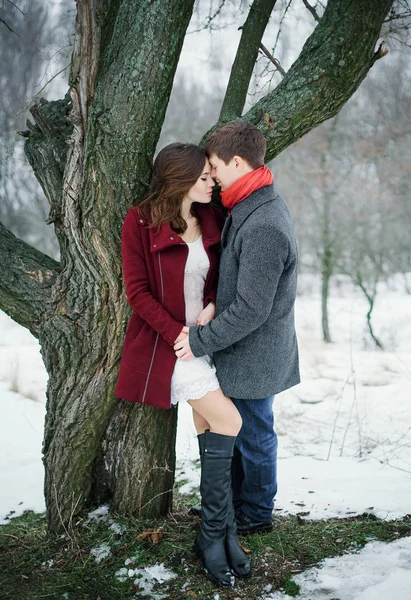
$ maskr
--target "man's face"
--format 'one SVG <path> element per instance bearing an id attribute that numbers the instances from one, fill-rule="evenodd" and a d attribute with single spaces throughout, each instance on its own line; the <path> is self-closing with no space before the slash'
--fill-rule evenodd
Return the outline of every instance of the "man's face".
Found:
<path id="1" fill-rule="evenodd" d="M 211 169 L 211 177 L 216 180 L 222 191 L 226 190 L 234 184 L 244 174 L 238 162 L 238 157 L 235 157 L 227 164 L 213 153 L 209 158 Z"/>

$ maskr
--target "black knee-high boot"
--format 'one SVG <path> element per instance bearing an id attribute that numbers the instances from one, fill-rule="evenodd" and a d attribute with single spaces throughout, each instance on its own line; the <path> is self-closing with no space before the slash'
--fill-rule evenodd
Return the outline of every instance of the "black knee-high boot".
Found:
<path id="1" fill-rule="evenodd" d="M 224 587 L 234 587 L 235 578 L 228 564 L 225 545 L 228 519 L 228 502 L 230 498 L 231 481 L 230 477 L 231 469 L 231 462 L 235 440 L 235 436 L 228 436 L 219 434 L 206 430 L 203 439 L 199 439 L 200 451 L 204 441 L 202 462 L 200 487 L 202 512 L 202 521 L 201 528 L 196 537 L 194 545 L 194 549 L 200 556 L 207 575 L 213 582 Z"/>
<path id="2" fill-rule="evenodd" d="M 232 489 L 230 485 L 229 501 L 227 525 L 226 542 L 226 553 L 228 562 L 235 575 L 242 578 L 247 578 L 251 576 L 251 565 L 249 557 L 247 555 L 242 549 L 238 542 L 237 529 L 234 506 L 232 500 Z"/>
<path id="3" fill-rule="evenodd" d="M 247 578 L 251 576 L 251 565 L 250 560 L 239 544 L 238 540 L 234 506 L 232 502 L 232 488 L 230 486 L 228 504 L 228 513 L 226 539 L 226 552 L 228 563 L 230 567 L 238 577 Z M 203 459 L 204 451 L 204 445 L 205 433 L 197 435 L 198 440 L 200 460 L 201 464 Z"/>

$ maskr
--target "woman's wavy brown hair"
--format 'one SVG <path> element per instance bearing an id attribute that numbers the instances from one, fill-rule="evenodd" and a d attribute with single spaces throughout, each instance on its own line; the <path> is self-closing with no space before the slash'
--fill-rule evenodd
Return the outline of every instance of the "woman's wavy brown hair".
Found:
<path id="1" fill-rule="evenodd" d="M 159 153 L 154 161 L 152 177 L 148 196 L 138 205 L 143 217 L 150 226 L 159 226 L 163 223 L 168 222 L 177 234 L 184 233 L 187 227 L 186 221 L 181 217 L 181 208 L 182 202 L 189 190 L 197 181 L 204 169 L 205 163 L 207 157 L 204 149 L 194 144 L 172 143 L 163 148 Z M 195 216 L 195 210 L 192 205 L 191 212 Z"/>

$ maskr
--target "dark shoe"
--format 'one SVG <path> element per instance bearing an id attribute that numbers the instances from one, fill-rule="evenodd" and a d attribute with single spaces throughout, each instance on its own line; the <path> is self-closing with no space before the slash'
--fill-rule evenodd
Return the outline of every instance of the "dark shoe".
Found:
<path id="1" fill-rule="evenodd" d="M 235 579 L 227 560 L 225 545 L 228 514 L 228 501 L 231 484 L 230 471 L 235 437 L 222 435 L 207 430 L 204 434 L 204 446 L 202 462 L 200 489 L 202 501 L 202 521 L 201 528 L 196 537 L 193 550 L 199 554 L 208 578 L 216 584 L 226 588 L 234 587 Z"/>
<path id="2" fill-rule="evenodd" d="M 189 510 L 189 514 L 190 514 L 197 517 L 202 518 L 202 512 L 201 505 L 193 505 L 195 506 L 191 506 Z"/>
<path id="3" fill-rule="evenodd" d="M 238 533 L 250 534 L 260 532 L 268 531 L 272 530 L 273 526 L 272 521 L 254 521 L 249 517 L 240 509 L 236 512 L 235 516 L 237 528 Z"/>
<path id="4" fill-rule="evenodd" d="M 228 563 L 235 574 L 237 576 L 245 579 L 251 577 L 251 563 L 248 555 L 244 552 L 239 543 L 237 535 L 237 528 L 235 516 L 235 510 L 232 501 L 232 493 L 230 488 L 229 499 L 228 518 L 226 540 L 225 546 Z"/>

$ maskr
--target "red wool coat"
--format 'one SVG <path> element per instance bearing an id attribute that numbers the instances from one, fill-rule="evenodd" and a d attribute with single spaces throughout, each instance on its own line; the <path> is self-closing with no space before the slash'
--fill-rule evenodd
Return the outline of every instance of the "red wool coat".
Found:
<path id="1" fill-rule="evenodd" d="M 184 272 L 189 247 L 171 228 L 169 222 L 157 227 L 149 228 L 136 205 L 127 214 L 122 229 L 122 252 L 123 270 L 128 301 L 133 311 L 126 333 L 115 394 L 123 399 L 163 408 L 171 408 L 170 394 L 171 379 L 176 359 L 173 346 L 185 323 Z M 224 218 L 219 208 L 196 203 L 195 208 L 201 225 L 204 247 L 211 262 L 204 288 L 204 306 L 215 300 L 218 276 L 220 236 Z"/>

